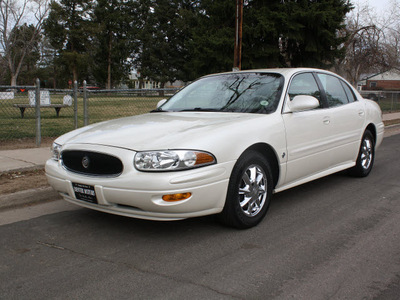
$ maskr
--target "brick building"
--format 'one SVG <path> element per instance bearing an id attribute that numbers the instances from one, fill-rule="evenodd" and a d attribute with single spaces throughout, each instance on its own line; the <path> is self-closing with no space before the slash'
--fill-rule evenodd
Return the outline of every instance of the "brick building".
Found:
<path id="1" fill-rule="evenodd" d="M 361 90 L 371 90 L 394 91 L 400 91 L 400 69 L 394 68 L 385 72 L 373 75 L 364 79 L 361 85 Z"/>

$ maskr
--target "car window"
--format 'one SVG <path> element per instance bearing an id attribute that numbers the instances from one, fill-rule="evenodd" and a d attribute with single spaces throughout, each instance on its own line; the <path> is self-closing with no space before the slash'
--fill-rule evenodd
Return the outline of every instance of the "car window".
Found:
<path id="1" fill-rule="evenodd" d="M 347 98 L 349 102 L 353 102 L 356 101 L 356 98 L 353 92 L 349 86 L 345 82 L 341 80 L 342 81 L 340 81 L 345 91 Z"/>
<path id="2" fill-rule="evenodd" d="M 325 91 L 329 107 L 333 107 L 338 106 L 345 104 L 349 102 L 345 91 L 339 79 L 336 77 L 330 75 L 324 74 L 319 74 L 321 73 L 317 74 L 317 75 L 322 84 L 323 87 Z"/>
<path id="3" fill-rule="evenodd" d="M 205 77 L 198 80 L 188 86 L 173 96 L 170 100 L 159 108 L 164 111 L 210 111 L 233 112 L 256 113 L 271 113 L 275 111 L 279 103 L 283 88 L 284 80 L 282 75 L 271 73 L 244 73 L 223 74 Z"/>
<path id="4" fill-rule="evenodd" d="M 294 97 L 298 95 L 308 95 L 312 96 L 316 98 L 320 101 L 320 108 L 321 106 L 320 91 L 316 82 L 312 74 L 310 73 L 303 73 L 295 76 L 292 80 L 290 84 L 290 87 L 288 92 L 290 100 L 293 100 Z"/>

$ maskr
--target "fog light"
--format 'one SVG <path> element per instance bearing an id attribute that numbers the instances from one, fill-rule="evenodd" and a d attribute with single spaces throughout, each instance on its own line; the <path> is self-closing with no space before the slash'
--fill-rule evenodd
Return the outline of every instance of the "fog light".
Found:
<path id="1" fill-rule="evenodd" d="M 180 201 L 185 200 L 191 197 L 191 193 L 179 193 L 177 194 L 163 195 L 162 198 L 164 201 L 169 202 Z"/>

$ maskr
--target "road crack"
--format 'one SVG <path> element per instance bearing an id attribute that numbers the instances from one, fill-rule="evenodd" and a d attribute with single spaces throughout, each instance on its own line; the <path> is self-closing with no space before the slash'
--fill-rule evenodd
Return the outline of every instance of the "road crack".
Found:
<path id="1" fill-rule="evenodd" d="M 38 241 L 37 240 L 37 244 L 42 245 L 47 247 L 56 249 L 61 250 L 69 250 L 63 247 L 58 246 L 53 244 L 46 243 Z"/>
<path id="2" fill-rule="evenodd" d="M 46 247 L 63 251 L 67 251 L 73 254 L 81 256 L 91 260 L 106 263 L 112 264 L 124 267 L 130 270 L 133 270 L 137 272 L 149 275 L 157 276 L 180 283 L 183 283 L 192 285 L 203 288 L 223 296 L 226 296 L 232 299 L 244 300 L 244 298 L 234 295 L 227 293 L 222 292 L 211 287 L 206 285 L 191 281 L 191 280 L 157 272 L 151 271 L 145 269 L 139 268 L 129 263 L 120 262 L 116 262 L 105 258 L 97 257 L 88 255 L 84 253 L 78 252 L 68 248 L 56 245 L 56 244 L 38 241 L 35 243 Z"/>

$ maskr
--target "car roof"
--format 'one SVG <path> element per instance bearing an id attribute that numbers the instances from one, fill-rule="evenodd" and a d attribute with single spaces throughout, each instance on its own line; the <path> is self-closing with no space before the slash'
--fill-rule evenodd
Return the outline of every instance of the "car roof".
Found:
<path id="1" fill-rule="evenodd" d="M 316 72 L 320 72 L 329 73 L 337 76 L 337 75 L 329 71 L 315 68 L 267 68 L 263 69 L 252 69 L 246 70 L 234 71 L 219 73 L 212 74 L 204 76 L 204 77 L 225 74 L 233 74 L 254 73 L 273 73 L 280 74 L 284 76 L 290 76 L 296 73 L 303 71 Z"/>

